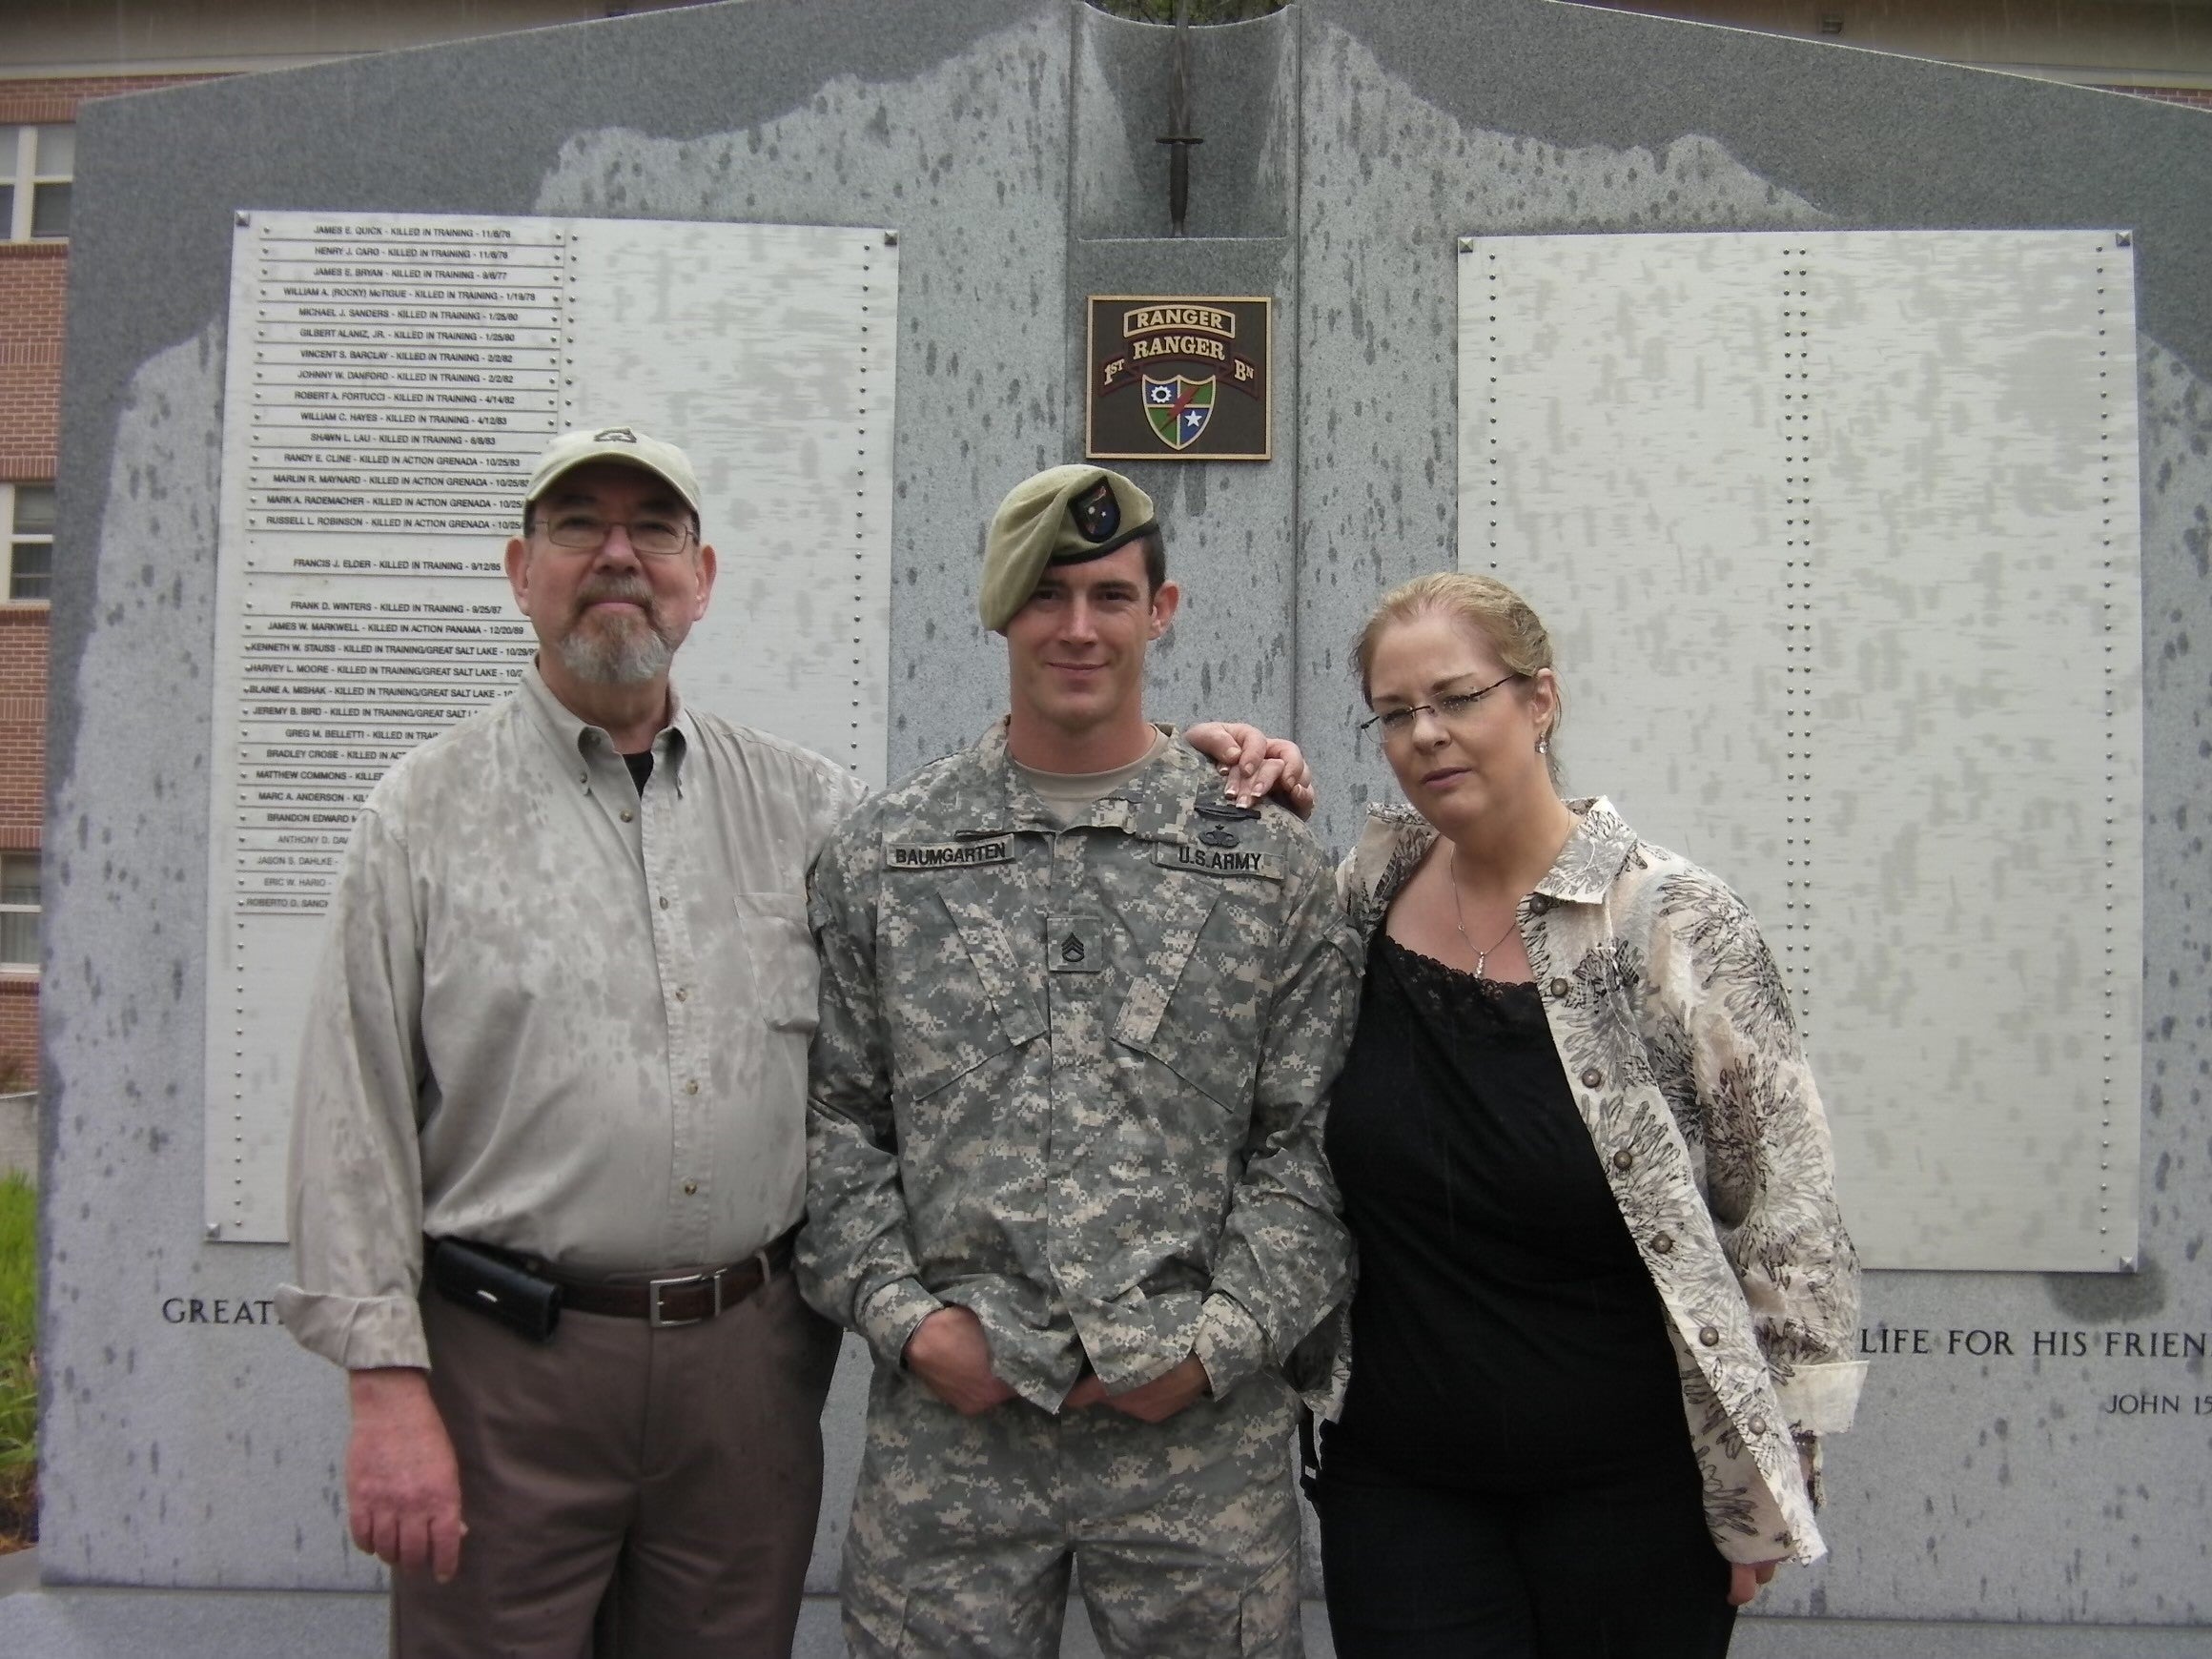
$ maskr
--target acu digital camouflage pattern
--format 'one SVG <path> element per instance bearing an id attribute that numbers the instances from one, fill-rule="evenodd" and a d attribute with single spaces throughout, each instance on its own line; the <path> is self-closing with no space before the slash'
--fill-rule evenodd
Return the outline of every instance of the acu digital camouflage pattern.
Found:
<path id="1" fill-rule="evenodd" d="M 1001 728 L 866 805 L 834 832 L 815 870 L 810 917 L 822 956 L 821 1013 L 810 1070 L 809 1221 L 798 1245 L 802 1282 L 814 1304 L 869 1339 L 881 1363 L 895 1368 L 920 1319 L 949 1301 L 977 1313 L 1000 1377 L 1033 1405 L 1054 1412 L 1088 1362 L 1111 1392 L 1128 1391 L 1197 1353 L 1221 1395 L 1262 1368 L 1280 1372 L 1348 1295 L 1350 1247 L 1321 1148 L 1322 1093 L 1340 1066 L 1357 1007 L 1357 959 L 1323 860 L 1301 823 L 1272 804 L 1250 815 L 1225 805 L 1210 767 L 1178 742 L 1064 829 L 1009 767 Z"/>
<path id="2" fill-rule="evenodd" d="M 1544 879 L 1521 903 L 1517 921 L 1556 1050 L 1623 1218 L 1666 1308 L 1710 1534 L 1731 1561 L 1815 1560 L 1824 1550 L 1792 1430 L 1821 1434 L 1849 1428 L 1867 1366 L 1852 1357 L 1859 1313 L 1859 1262 L 1837 1208 L 1829 1131 L 1777 969 L 1746 906 L 1717 878 L 1676 854 L 1645 842 L 1600 798 L 1570 803 L 1581 821 Z M 1437 831 L 1406 809 L 1378 809 L 1338 878 L 1352 920 L 1369 933 L 1435 841 Z"/>
<path id="3" fill-rule="evenodd" d="M 1220 1401 L 1203 1399 L 1157 1426 L 1099 1407 L 1052 1415 L 1018 1401 L 971 1419 L 945 1407 L 912 1376 L 880 1365 L 873 1375 L 862 1472 L 845 1554 L 843 1595 L 847 1642 L 858 1656 L 1058 1655 L 1073 1543 L 1080 1552 L 1080 1588 L 1102 1651 L 1112 1659 L 1296 1659 L 1302 1649 L 1298 1603 L 1301 1527 L 1285 1448 L 1295 1398 L 1279 1379 L 1260 1375 Z"/>

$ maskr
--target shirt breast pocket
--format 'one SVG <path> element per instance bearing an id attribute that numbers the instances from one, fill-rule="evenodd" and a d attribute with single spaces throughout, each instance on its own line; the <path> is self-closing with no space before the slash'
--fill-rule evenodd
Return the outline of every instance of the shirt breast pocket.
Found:
<path id="1" fill-rule="evenodd" d="M 883 999 L 891 1050 L 893 1093 L 900 1100 L 919 1102 L 997 1056 L 1044 1034 L 1045 1026 L 1033 990 L 999 913 L 1006 901 L 973 874 L 902 878 L 886 932 L 894 960 L 885 983 L 898 986 L 898 993 Z"/>
<path id="2" fill-rule="evenodd" d="M 808 924 L 806 899 L 800 894 L 778 892 L 741 892 L 732 896 L 738 928 L 751 970 L 764 1021 L 772 1030 L 810 1035 L 817 1024 L 818 961 Z"/>
<path id="3" fill-rule="evenodd" d="M 1164 879 L 1147 903 L 1139 943 L 1143 954 L 1113 1030 L 1114 1040 L 1149 1055 L 1227 1112 L 1240 1118 L 1251 1105 L 1259 1041 L 1265 1021 L 1264 942 L 1249 929 L 1227 881 L 1207 876 Z"/>

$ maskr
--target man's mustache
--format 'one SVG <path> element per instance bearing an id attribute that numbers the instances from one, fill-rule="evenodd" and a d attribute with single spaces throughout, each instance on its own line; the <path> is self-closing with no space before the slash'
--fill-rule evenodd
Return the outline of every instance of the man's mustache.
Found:
<path id="1" fill-rule="evenodd" d="M 579 589 L 577 603 L 579 610 L 595 604 L 612 602 L 635 604 L 650 614 L 652 607 L 652 594 L 649 584 L 641 579 L 605 578 L 588 582 Z"/>

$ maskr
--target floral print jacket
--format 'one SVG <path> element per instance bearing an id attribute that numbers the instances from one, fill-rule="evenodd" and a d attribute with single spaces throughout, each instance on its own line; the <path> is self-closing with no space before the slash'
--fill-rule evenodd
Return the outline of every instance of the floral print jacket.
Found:
<path id="1" fill-rule="evenodd" d="M 1814 1560 L 1824 1551 L 1794 1439 L 1848 1428 L 1866 1367 L 1851 1357 L 1859 1312 L 1858 1264 L 1836 1206 L 1830 1136 L 1776 966 L 1743 902 L 1718 879 L 1675 854 L 1641 841 L 1602 797 L 1570 804 L 1581 823 L 1518 914 L 1519 929 L 1563 1067 L 1622 1213 L 1668 1312 L 1710 1526 L 1721 1553 L 1733 1561 Z M 1369 935 L 1437 836 L 1410 809 L 1378 807 L 1337 879 L 1349 917 Z"/>

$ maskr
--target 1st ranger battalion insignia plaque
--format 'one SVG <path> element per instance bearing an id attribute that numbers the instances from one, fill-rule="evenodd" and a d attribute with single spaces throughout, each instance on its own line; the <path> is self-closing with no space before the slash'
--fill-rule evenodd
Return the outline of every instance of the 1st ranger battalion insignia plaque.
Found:
<path id="1" fill-rule="evenodd" d="M 1269 460 L 1271 455 L 1270 376 L 1271 299 L 1258 297 L 1091 296 L 1089 299 L 1086 407 L 1086 458 L 1094 460 Z"/>

